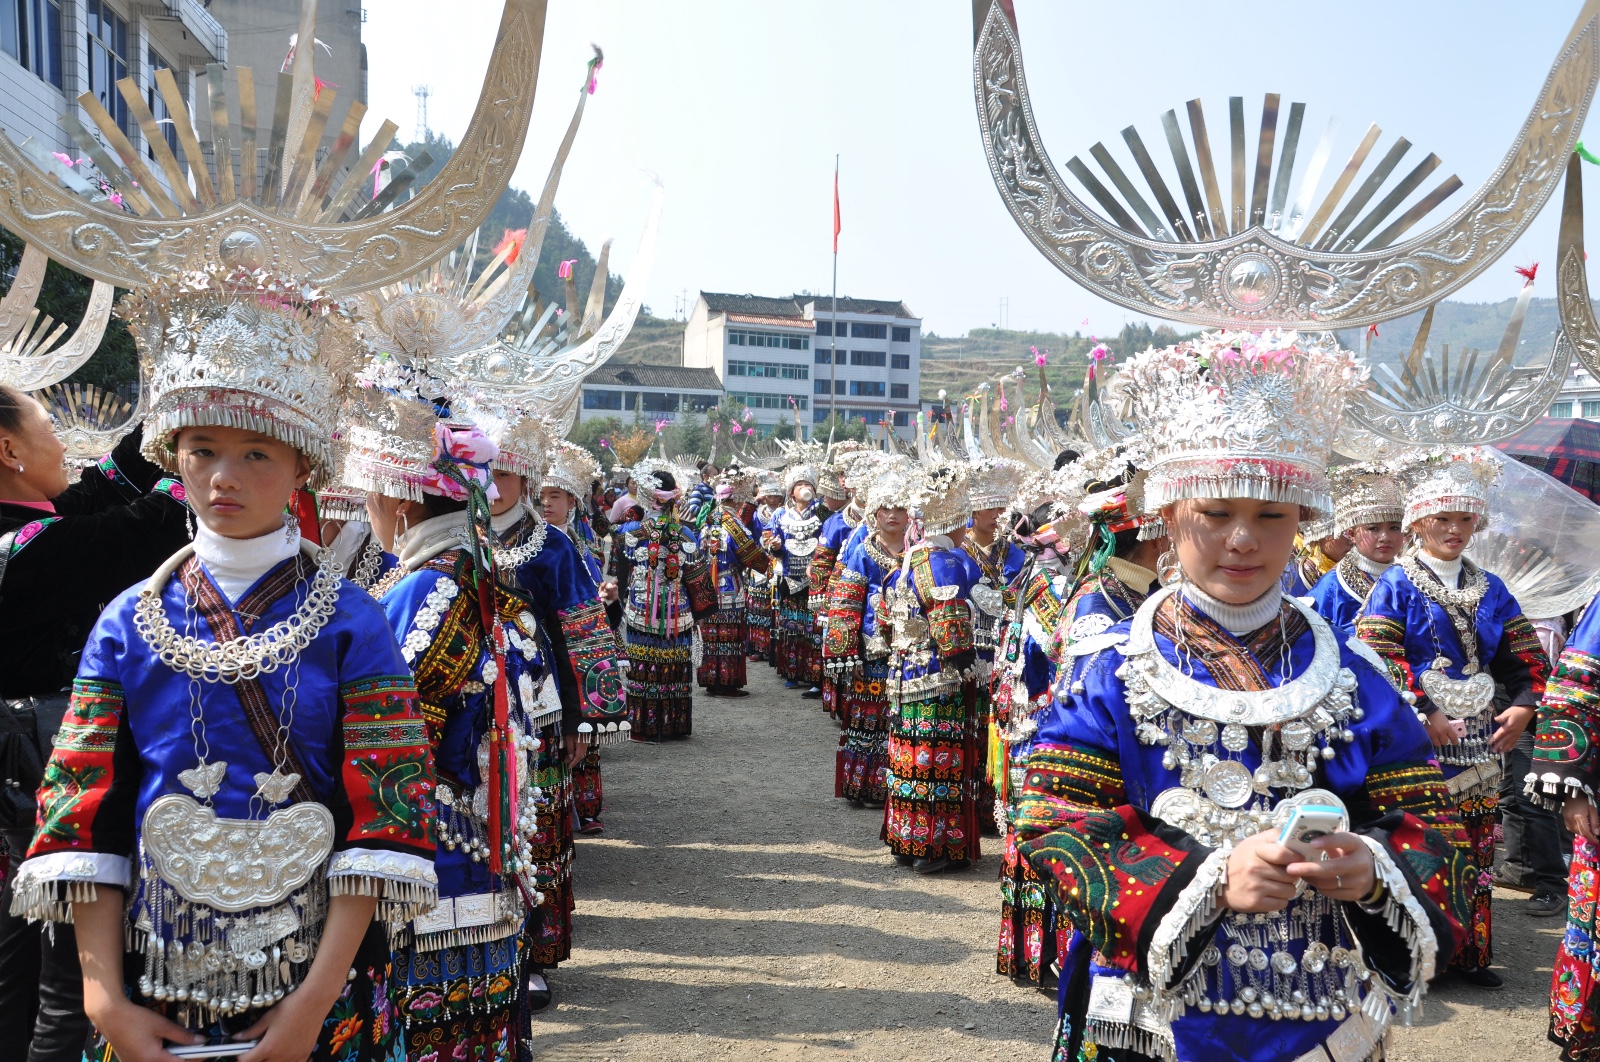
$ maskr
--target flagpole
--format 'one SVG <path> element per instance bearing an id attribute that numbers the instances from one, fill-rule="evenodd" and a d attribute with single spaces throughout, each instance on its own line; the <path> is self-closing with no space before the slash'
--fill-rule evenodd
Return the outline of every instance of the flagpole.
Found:
<path id="1" fill-rule="evenodd" d="M 836 428 L 836 399 L 837 339 L 838 335 L 837 318 L 837 285 L 838 239 L 840 228 L 840 220 L 838 188 L 839 155 L 836 153 L 836 166 L 834 188 L 834 218 L 833 251 L 831 348 L 830 355 L 829 419 Z"/>

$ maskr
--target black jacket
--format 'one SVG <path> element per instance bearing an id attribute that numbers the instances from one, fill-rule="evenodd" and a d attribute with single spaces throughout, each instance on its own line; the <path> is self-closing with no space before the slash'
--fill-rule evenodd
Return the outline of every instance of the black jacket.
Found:
<path id="1" fill-rule="evenodd" d="M 0 697 L 48 696 L 70 687 L 88 633 L 106 605 L 122 591 L 143 580 L 188 541 L 187 509 L 161 469 L 138 453 L 143 433 L 135 428 L 101 464 L 85 469 L 78 482 L 54 500 L 55 516 L 30 507 L 0 501 L 0 535 L 40 524 L 16 537 L 0 588 Z"/>

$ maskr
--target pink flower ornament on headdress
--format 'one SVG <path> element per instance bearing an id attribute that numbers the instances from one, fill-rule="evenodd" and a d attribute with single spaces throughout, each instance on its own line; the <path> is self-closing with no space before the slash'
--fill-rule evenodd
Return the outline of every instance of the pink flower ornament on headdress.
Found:
<path id="1" fill-rule="evenodd" d="M 435 445 L 434 465 L 423 479 L 421 484 L 424 490 L 456 501 L 464 501 L 470 496 L 465 481 L 480 483 L 490 501 L 499 499 L 489 464 L 499 455 L 499 447 L 476 426 L 462 426 L 453 428 L 440 421 L 434 425 Z M 445 471 L 443 466 L 452 466 L 460 478 Z"/>

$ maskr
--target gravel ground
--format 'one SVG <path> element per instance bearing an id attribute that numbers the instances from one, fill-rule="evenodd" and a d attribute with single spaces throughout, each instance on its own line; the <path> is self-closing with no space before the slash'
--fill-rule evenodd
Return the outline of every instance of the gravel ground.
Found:
<path id="1" fill-rule="evenodd" d="M 969 871 L 923 878 L 894 865 L 877 836 L 882 813 L 851 808 L 831 795 L 838 730 L 819 705 L 785 689 L 768 666 L 751 664 L 751 696 L 737 700 L 696 696 L 695 735 L 686 742 L 607 748 L 604 752 L 605 834 L 577 841 L 575 954 L 553 977 L 558 1004 L 533 1026 L 534 1056 L 542 1062 L 674 1062 L 705 1059 L 1040 1060 L 1047 1059 L 1055 1010 L 1053 997 L 1014 985 L 994 973 L 999 840 L 985 837 L 985 858 Z M 1556 1051 L 1545 1039 L 1545 995 L 1562 920 L 1525 917 L 1518 893 L 1497 892 L 1497 958 L 1508 985 L 1498 993 L 1443 981 L 1429 997 L 1419 1025 L 1395 1033 L 1390 1057 L 1421 1062 L 1555 1059 Z"/>

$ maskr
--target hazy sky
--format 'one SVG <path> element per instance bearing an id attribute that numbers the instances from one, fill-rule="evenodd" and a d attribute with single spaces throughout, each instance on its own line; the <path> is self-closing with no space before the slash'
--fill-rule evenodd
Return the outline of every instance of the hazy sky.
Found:
<path id="1" fill-rule="evenodd" d="M 571 111 L 593 40 L 607 57 L 556 204 L 592 248 L 608 233 L 618 237 L 612 266 L 626 274 L 646 208 L 645 169 L 659 174 L 667 194 L 663 231 L 646 301 L 663 317 L 699 289 L 767 294 L 830 290 L 831 172 L 838 152 L 843 215 L 838 290 L 857 297 L 904 299 L 935 333 L 955 334 L 998 323 L 1004 298 L 1009 327 L 1112 333 L 1131 315 L 1076 286 L 1031 247 L 1006 212 L 983 160 L 971 85 L 971 20 L 969 0 L 790 0 L 551 0 L 534 123 L 514 184 L 537 191 Z M 1214 145 L 1226 137 L 1227 96 L 1244 96 L 1252 155 L 1263 93 L 1307 103 L 1302 160 L 1331 115 L 1342 119 L 1333 172 L 1371 121 L 1383 127 L 1382 151 L 1399 135 L 1414 143 L 1401 172 L 1432 150 L 1444 161 L 1425 187 L 1454 171 L 1467 185 L 1452 202 L 1462 201 L 1495 169 L 1523 120 L 1580 5 L 1572 0 L 1511 4 L 1486 0 L 1342 0 L 1338 3 L 1016 0 L 1036 119 L 1058 168 L 1100 139 L 1127 162 L 1119 130 L 1133 123 L 1163 156 L 1158 114 L 1197 96 L 1204 100 Z M 414 85 L 428 84 L 430 127 L 458 140 L 475 103 L 502 6 L 494 0 L 367 0 L 371 115 L 394 118 L 408 139 L 415 125 Z M 1520 243 L 1457 298 L 1491 301 L 1513 296 L 1521 282 L 1510 267 L 1537 260 L 1553 267 L 1560 191 Z M 1600 247 L 1600 209 L 1590 209 L 1589 243 Z M 1589 167 L 1590 202 L 1600 202 L 1600 167 Z M 1540 293 L 1553 294 L 1553 268 L 1540 276 Z"/>

